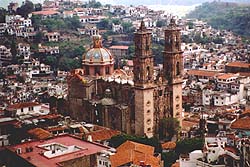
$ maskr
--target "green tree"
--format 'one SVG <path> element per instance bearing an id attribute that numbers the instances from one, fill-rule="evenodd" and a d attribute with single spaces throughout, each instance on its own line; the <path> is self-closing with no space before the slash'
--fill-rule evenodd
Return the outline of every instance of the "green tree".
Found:
<path id="1" fill-rule="evenodd" d="M 157 27 L 161 27 L 166 26 L 166 22 L 161 20 L 157 20 L 156 25 Z"/>
<path id="2" fill-rule="evenodd" d="M 174 135 L 178 135 L 178 134 L 180 127 L 179 122 L 176 118 L 168 117 L 170 118 L 165 118 L 160 120 L 160 126 L 159 130 L 160 138 L 163 139 L 171 140 L 174 136 Z"/>
<path id="3" fill-rule="evenodd" d="M 34 5 L 31 1 L 27 0 L 22 4 L 22 6 L 18 8 L 17 9 L 17 14 L 18 14 L 26 18 L 28 17 L 28 14 L 34 11 Z"/>
<path id="4" fill-rule="evenodd" d="M 187 24 L 189 29 L 193 29 L 194 27 L 194 23 L 192 22 L 188 22 Z"/>
<path id="5" fill-rule="evenodd" d="M 57 58 L 54 56 L 47 56 L 45 60 L 45 63 L 49 65 L 53 68 L 55 68 L 57 65 Z"/>
<path id="6" fill-rule="evenodd" d="M 98 24 L 97 22 L 97 27 L 100 29 L 110 29 L 111 27 L 109 21 L 109 19 L 102 19 Z"/>
<path id="7" fill-rule="evenodd" d="M 31 19 L 32 21 L 32 23 L 35 29 L 38 30 L 39 29 L 41 25 L 41 21 L 42 19 L 41 15 L 32 15 Z"/>
<path id="8" fill-rule="evenodd" d="M 171 167 L 173 163 L 175 163 L 178 158 L 178 155 L 174 152 L 176 151 L 170 151 L 168 152 L 163 152 L 162 155 L 162 159 L 164 162 L 164 167 Z"/>
<path id="9" fill-rule="evenodd" d="M 34 5 L 34 10 L 37 11 L 41 11 L 42 9 L 42 4 L 40 3 L 38 3 Z"/>
<path id="10" fill-rule="evenodd" d="M 0 8 L 0 23 L 4 23 L 5 21 L 5 17 L 7 13 L 7 12 L 4 8 Z"/>
<path id="11" fill-rule="evenodd" d="M 81 24 L 79 20 L 79 17 L 75 16 L 71 18 L 69 18 L 69 17 L 65 19 L 65 23 L 67 28 L 69 29 L 76 30 L 76 29 L 81 27 Z"/>
<path id="12" fill-rule="evenodd" d="M 202 150 L 204 145 L 204 139 L 200 138 L 191 138 L 189 139 L 185 139 L 177 142 L 176 144 L 176 148 L 175 150 L 178 155 L 182 154 L 186 154 L 191 152 L 195 150 Z"/>
<path id="13" fill-rule="evenodd" d="M 117 25 L 121 24 L 121 20 L 119 19 L 115 19 L 117 18 L 113 19 L 112 18 L 112 23 L 116 25 Z"/>
<path id="14" fill-rule="evenodd" d="M 123 28 L 124 33 L 130 33 L 132 29 L 133 33 L 134 32 L 132 28 L 133 24 L 132 26 L 132 23 L 128 22 L 122 22 L 122 24 L 121 24 Z"/>
<path id="15" fill-rule="evenodd" d="M 102 4 L 100 2 L 96 2 L 96 0 L 93 0 L 89 1 L 89 2 L 87 6 L 91 8 L 98 8 L 102 7 Z"/>
<path id="16" fill-rule="evenodd" d="M 41 43 L 44 35 L 43 33 L 39 31 L 40 32 L 37 32 L 34 38 L 34 42 L 37 43 Z"/>

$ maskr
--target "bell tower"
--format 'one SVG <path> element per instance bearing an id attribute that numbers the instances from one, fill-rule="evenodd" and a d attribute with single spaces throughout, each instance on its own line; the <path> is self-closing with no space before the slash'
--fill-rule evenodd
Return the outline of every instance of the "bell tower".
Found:
<path id="1" fill-rule="evenodd" d="M 183 68 L 183 58 L 182 54 L 183 52 L 181 49 L 181 36 L 180 31 L 181 29 L 176 25 L 176 21 L 172 18 L 169 25 L 165 31 L 165 48 L 164 52 L 163 71 L 164 79 L 167 80 L 169 88 L 170 98 L 170 112 L 173 117 L 179 119 L 179 120 L 181 124 L 182 110 L 182 98 Z"/>
<path id="2" fill-rule="evenodd" d="M 147 30 L 143 21 L 142 21 L 140 27 L 134 35 L 135 51 L 135 55 L 133 59 L 134 69 L 133 68 L 134 78 L 135 103 L 135 135 L 145 135 L 149 137 L 153 137 L 153 126 L 154 104 L 153 100 L 154 100 L 153 94 L 154 90 L 154 83 L 153 72 L 154 63 L 152 54 L 151 43 L 151 32 Z"/>

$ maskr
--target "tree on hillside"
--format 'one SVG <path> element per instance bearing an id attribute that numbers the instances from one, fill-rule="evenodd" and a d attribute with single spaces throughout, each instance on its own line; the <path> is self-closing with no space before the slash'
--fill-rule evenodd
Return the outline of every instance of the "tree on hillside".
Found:
<path id="1" fill-rule="evenodd" d="M 122 25 L 124 33 L 127 33 L 134 32 L 134 29 L 131 27 L 133 26 L 132 23 L 128 22 L 122 22 Z"/>
<path id="2" fill-rule="evenodd" d="M 157 28 L 158 27 L 161 27 L 166 26 L 166 22 L 161 20 L 158 20 L 156 23 Z"/>
<path id="3" fill-rule="evenodd" d="M 34 10 L 37 11 L 41 11 L 42 9 L 42 4 L 40 3 L 38 3 L 34 5 Z"/>
<path id="4" fill-rule="evenodd" d="M 5 17 L 7 12 L 4 8 L 0 8 L 0 23 L 4 23 L 5 21 Z"/>
<path id="5" fill-rule="evenodd" d="M 89 1 L 89 2 L 87 6 L 91 8 L 98 8 L 102 7 L 102 4 L 100 2 L 96 2 L 96 0 L 93 0 Z"/>
<path id="6" fill-rule="evenodd" d="M 176 144 L 176 148 L 175 150 L 178 155 L 182 154 L 186 154 L 191 152 L 195 150 L 202 150 L 204 145 L 204 139 L 200 138 L 191 138 L 189 139 L 185 139 L 177 142 Z"/>
<path id="7" fill-rule="evenodd" d="M 179 122 L 176 118 L 168 117 L 170 118 L 165 118 L 160 120 L 160 126 L 159 131 L 160 139 L 165 139 L 170 140 L 175 136 L 173 135 L 178 135 L 178 134 L 180 127 Z"/>
<path id="8" fill-rule="evenodd" d="M 24 2 L 23 2 L 22 6 L 18 8 L 17 9 L 17 14 L 18 14 L 26 18 L 28 17 L 28 14 L 34 11 L 34 5 L 31 1 L 27 0 Z"/>
<path id="9" fill-rule="evenodd" d="M 97 22 L 97 27 L 100 29 L 110 29 L 111 27 L 109 23 L 109 19 L 102 19 L 98 24 Z"/>

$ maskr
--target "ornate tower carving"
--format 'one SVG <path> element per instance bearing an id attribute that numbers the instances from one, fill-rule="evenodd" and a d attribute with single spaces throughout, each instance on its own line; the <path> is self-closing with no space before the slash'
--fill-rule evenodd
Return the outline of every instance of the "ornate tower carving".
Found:
<path id="1" fill-rule="evenodd" d="M 164 70 L 163 74 L 168 83 L 170 90 L 170 111 L 172 116 L 179 119 L 181 122 L 182 108 L 182 85 L 183 79 L 182 81 L 183 73 L 183 58 L 182 54 L 183 52 L 181 49 L 181 38 L 180 29 L 176 24 L 174 19 L 172 18 L 168 27 L 165 31 L 165 42 L 164 59 L 163 70 Z"/>
<path id="2" fill-rule="evenodd" d="M 142 20 L 140 28 L 134 33 L 135 51 L 135 55 L 133 59 L 134 69 L 133 71 L 134 75 L 135 98 L 135 135 L 145 135 L 149 137 L 153 137 L 153 126 L 154 128 L 153 121 L 154 105 L 153 98 L 154 87 L 153 68 L 153 59 L 151 47 L 151 32 L 147 30 L 143 21 Z"/>

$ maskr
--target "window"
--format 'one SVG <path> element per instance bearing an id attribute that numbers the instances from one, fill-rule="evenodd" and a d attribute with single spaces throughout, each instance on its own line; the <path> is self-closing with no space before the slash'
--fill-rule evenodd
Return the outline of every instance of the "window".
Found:
<path id="1" fill-rule="evenodd" d="M 150 124 L 151 123 L 151 119 L 148 119 L 147 122 L 147 124 Z"/>
<path id="2" fill-rule="evenodd" d="M 150 132 L 151 130 L 151 128 L 147 128 L 147 131 Z"/>
<path id="3" fill-rule="evenodd" d="M 150 74 L 150 67 L 148 66 L 146 70 L 147 70 L 146 75 L 146 77 L 149 81 L 151 79 Z"/>
<path id="4" fill-rule="evenodd" d="M 105 69 L 107 75 L 108 74 L 110 73 L 109 68 L 110 67 L 106 67 Z"/>
<path id="5" fill-rule="evenodd" d="M 160 90 L 159 92 L 159 96 L 162 96 L 162 92 L 164 91 Z"/>
<path id="6" fill-rule="evenodd" d="M 147 110 L 147 114 L 151 113 L 150 112 L 150 110 Z"/>
<path id="7" fill-rule="evenodd" d="M 23 112 L 23 108 L 21 108 L 21 112 Z"/>
<path id="8" fill-rule="evenodd" d="M 178 61 L 176 64 L 176 75 L 180 75 L 180 63 Z"/>
<path id="9" fill-rule="evenodd" d="M 99 159 L 99 163 L 101 166 L 102 163 Z"/>

